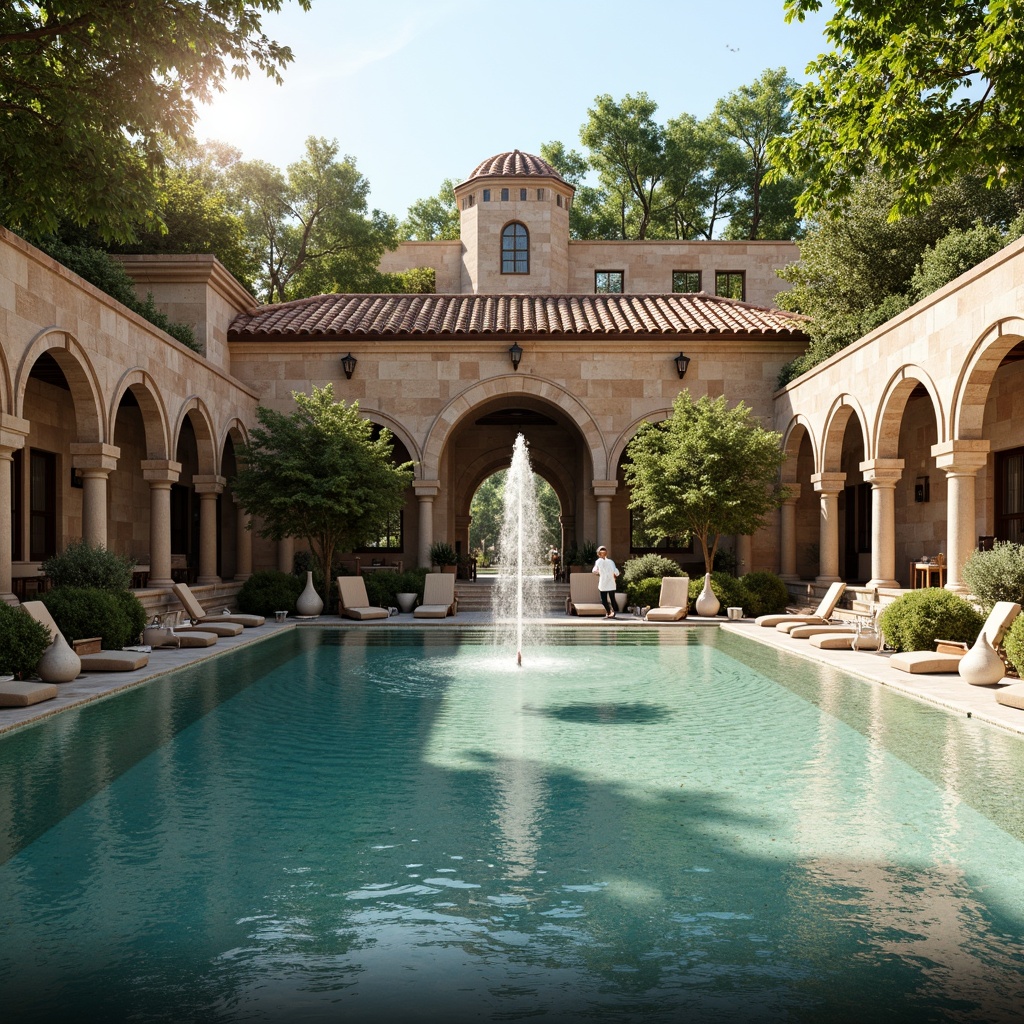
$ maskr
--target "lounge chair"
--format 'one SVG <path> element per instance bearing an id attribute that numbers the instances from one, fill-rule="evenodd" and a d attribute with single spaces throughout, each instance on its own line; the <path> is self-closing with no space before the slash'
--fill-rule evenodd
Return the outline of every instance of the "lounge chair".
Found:
<path id="1" fill-rule="evenodd" d="M 813 624 L 793 623 L 787 634 L 795 639 L 811 639 L 820 635 L 853 634 L 857 632 L 858 625 L 851 623 Z"/>
<path id="2" fill-rule="evenodd" d="M 203 626 L 213 623 L 234 623 L 246 628 L 251 628 L 262 626 L 265 622 L 265 616 L 233 612 L 207 613 L 191 591 L 188 585 L 184 583 L 173 583 L 172 589 L 184 609 L 192 621 L 193 626 Z"/>
<path id="3" fill-rule="evenodd" d="M 358 620 L 387 619 L 390 612 L 384 608 L 371 606 L 366 592 L 364 580 L 361 576 L 338 576 L 337 580 L 339 599 L 339 615 Z"/>
<path id="4" fill-rule="evenodd" d="M 662 577 L 658 607 L 650 609 L 646 616 L 647 621 L 677 621 L 686 617 L 688 613 L 689 587 L 689 577 Z"/>
<path id="5" fill-rule="evenodd" d="M 961 660 L 969 648 L 967 644 L 961 645 L 947 641 L 936 640 L 936 650 L 904 652 L 893 655 L 888 662 L 894 668 L 909 673 L 917 674 L 956 673 Z M 993 648 L 997 649 L 1006 631 L 1020 612 L 1022 607 L 1017 603 L 1003 601 L 995 604 L 984 625 L 982 631 Z"/>
<path id="6" fill-rule="evenodd" d="M 53 683 L 45 683 L 38 680 L 23 681 L 15 680 L 0 681 L 0 708 L 27 707 L 43 701 L 55 698 L 57 694 L 57 685 Z"/>
<path id="7" fill-rule="evenodd" d="M 794 624 L 827 624 L 846 588 L 846 583 L 841 581 L 832 583 L 814 612 L 807 614 L 774 614 L 758 616 L 755 620 L 755 624 L 765 627 L 773 627 L 787 631 Z"/>
<path id="8" fill-rule="evenodd" d="M 582 616 L 603 616 L 607 614 L 600 598 L 597 575 L 591 572 L 571 573 L 569 578 L 570 586 L 570 594 L 566 601 L 566 613 Z"/>
<path id="9" fill-rule="evenodd" d="M 79 654 L 82 672 L 99 672 L 132 671 L 144 668 L 148 664 L 149 656 L 146 652 L 102 650 L 95 654 Z M 54 640 L 61 633 L 45 605 L 40 601 L 22 602 L 21 607 L 38 622 L 46 627 Z"/>
<path id="10" fill-rule="evenodd" d="M 457 599 L 455 595 L 455 575 L 448 573 L 428 573 L 425 579 L 424 599 L 422 604 L 414 609 L 414 618 L 444 618 L 449 615 L 457 615 Z"/>

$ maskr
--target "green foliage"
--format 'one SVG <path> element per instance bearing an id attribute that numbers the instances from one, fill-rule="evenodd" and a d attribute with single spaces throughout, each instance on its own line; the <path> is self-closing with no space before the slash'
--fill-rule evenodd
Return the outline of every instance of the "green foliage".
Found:
<path id="1" fill-rule="evenodd" d="M 777 574 L 767 571 L 755 571 L 741 577 L 739 581 L 746 595 L 743 604 L 746 614 L 753 617 L 769 614 L 775 614 L 783 612 L 789 602 L 789 593 L 783 580 Z"/>
<path id="2" fill-rule="evenodd" d="M 241 506 L 260 521 L 259 535 L 275 541 L 287 536 L 301 536 L 309 543 L 325 581 L 329 580 L 335 553 L 356 548 L 379 534 L 381 524 L 401 510 L 412 475 L 411 464 L 396 466 L 392 463 L 392 435 L 383 428 L 375 438 L 375 426 L 359 414 L 358 405 L 335 402 L 331 383 L 321 388 L 314 387 L 311 395 L 293 391 L 296 408 L 290 415 L 259 407 L 256 414 L 260 424 L 251 431 L 249 443 L 238 446 L 239 469 L 233 484 Z M 321 591 L 327 602 L 330 595 Z"/>
<path id="3" fill-rule="evenodd" d="M 64 551 L 45 560 L 41 565 L 41 570 L 55 588 L 67 586 L 85 588 L 95 588 L 111 591 L 129 591 L 131 585 L 135 562 L 131 557 L 119 555 L 101 546 L 93 546 L 84 541 L 74 541 L 67 544 Z"/>
<path id="4" fill-rule="evenodd" d="M 401 236 L 406 239 L 414 239 L 423 241 L 443 239 L 454 240 L 460 237 L 460 217 L 454 194 L 456 182 L 450 178 L 446 178 L 442 183 L 436 195 L 418 200 L 409 207 L 405 221 L 400 226 Z"/>
<path id="5" fill-rule="evenodd" d="M 492 545 L 496 547 L 502 526 L 504 493 L 507 470 L 500 470 L 483 481 L 474 495 L 471 504 L 470 548 L 475 553 L 484 553 L 489 559 Z M 533 478 L 539 518 L 535 526 L 540 532 L 539 545 L 545 549 L 560 546 L 561 529 L 559 519 L 561 510 L 558 498 L 550 484 L 535 473 Z"/>
<path id="6" fill-rule="evenodd" d="M 363 577 L 368 597 L 371 605 L 388 608 L 397 606 L 396 594 L 415 592 L 422 603 L 426 576 L 429 570 L 422 568 L 416 568 L 400 573 L 380 572 L 368 574 Z"/>
<path id="7" fill-rule="evenodd" d="M 432 564 L 438 566 L 453 566 L 457 564 L 457 556 L 454 547 L 447 542 L 441 541 L 436 541 L 429 547 L 429 557 Z"/>
<path id="8" fill-rule="evenodd" d="M 374 290 L 381 293 L 408 294 L 432 294 L 436 292 L 436 273 L 434 267 L 419 267 L 404 271 L 378 275 L 377 285 Z"/>
<path id="9" fill-rule="evenodd" d="M 52 640 L 46 627 L 37 622 L 23 610 L 0 602 L 0 674 L 12 674 L 21 679 L 33 674 L 39 661 Z"/>
<path id="10" fill-rule="evenodd" d="M 666 576 L 679 577 L 686 575 L 678 563 L 672 559 L 653 553 L 649 553 L 631 558 L 625 562 L 622 568 L 622 580 L 627 584 L 649 578 L 661 578 Z"/>
<path id="11" fill-rule="evenodd" d="M 631 507 L 640 509 L 648 528 L 664 536 L 695 537 L 703 551 L 706 571 L 711 571 L 720 536 L 756 533 L 768 514 L 783 502 L 786 492 L 777 482 L 783 458 L 779 434 L 760 427 L 744 402 L 728 409 L 724 396 L 713 400 L 705 396 L 695 403 L 687 390 L 676 397 L 671 417 L 658 424 L 643 423 L 626 449 L 625 479 L 631 490 Z"/>
<path id="12" fill-rule="evenodd" d="M 238 594 L 237 601 L 241 612 L 272 617 L 276 611 L 284 610 L 291 614 L 296 612 L 295 604 L 304 587 L 304 582 L 295 575 L 275 570 L 264 570 L 253 573 L 243 584 Z"/>
<path id="13" fill-rule="evenodd" d="M 721 604 L 720 614 L 724 614 L 726 607 L 743 607 L 746 615 L 750 615 L 749 607 L 751 602 L 750 597 L 741 580 L 725 572 L 713 572 L 711 582 L 712 590 Z M 695 577 L 690 579 L 689 593 L 691 607 L 704 589 L 704 577 Z"/>
<path id="14" fill-rule="evenodd" d="M 129 591 L 116 591 L 111 593 L 120 607 L 128 622 L 128 632 L 125 644 L 135 644 L 140 642 L 143 631 L 148 622 L 145 608 L 136 595 Z"/>
<path id="15" fill-rule="evenodd" d="M 1000 600 L 1024 604 L 1024 545 L 1008 542 L 996 541 L 990 551 L 975 550 L 963 566 L 962 577 L 970 592 L 979 602 L 986 613 Z"/>
<path id="16" fill-rule="evenodd" d="M 1024 615 L 1016 617 L 1004 637 L 1003 644 L 1007 660 L 1020 677 L 1024 677 Z"/>
<path id="17" fill-rule="evenodd" d="M 661 583 L 661 576 L 635 579 L 627 583 L 626 587 L 627 599 L 627 604 L 642 607 L 657 607 L 659 602 Z"/>
<path id="18" fill-rule="evenodd" d="M 69 644 L 73 641 L 97 636 L 101 638 L 103 649 L 118 650 L 128 644 L 135 643 L 145 623 L 144 613 L 139 630 L 134 632 L 134 623 L 126 607 L 114 592 L 88 587 L 63 586 L 43 594 L 42 600 Z"/>
<path id="19" fill-rule="evenodd" d="M 582 564 L 592 567 L 597 559 L 597 545 L 595 541 L 585 540 L 579 548 L 579 556 Z"/>
<path id="20" fill-rule="evenodd" d="M 973 643 L 984 624 L 984 619 L 971 604 L 955 594 L 940 588 L 929 588 L 906 593 L 887 606 L 879 617 L 879 625 L 886 644 L 897 651 L 933 650 L 935 640 L 940 639 Z"/>
<path id="21" fill-rule="evenodd" d="M 199 106 L 219 92 L 228 73 L 243 78 L 252 64 L 277 82 L 293 54 L 264 34 L 260 16 L 282 9 L 284 0 L 181 0 L 172 4 L 147 4 L 145 10 L 121 0 L 68 0 L 59 4 L 11 3 L 0 5 L 0 27 L 4 56 L 1 73 L 4 116 L 0 120 L 0 223 L 33 240 L 54 234 L 63 219 L 79 225 L 94 224 L 104 240 L 130 241 L 138 224 L 153 224 L 157 207 L 153 169 L 161 164 L 167 146 L 190 137 Z M 297 0 L 304 10 L 311 0 Z"/>
<path id="22" fill-rule="evenodd" d="M 1021 235 L 1024 225 L 1021 217 L 1017 217 L 1006 232 L 1002 231 L 995 225 L 987 225 L 978 220 L 970 228 L 962 229 L 954 228 L 926 250 L 911 280 L 911 294 L 914 301 L 925 297 L 970 269 L 976 266 Z"/>

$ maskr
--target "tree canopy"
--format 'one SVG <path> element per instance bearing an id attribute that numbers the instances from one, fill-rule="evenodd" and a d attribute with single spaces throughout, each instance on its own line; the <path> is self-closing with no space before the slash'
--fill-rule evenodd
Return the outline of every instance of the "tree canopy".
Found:
<path id="1" fill-rule="evenodd" d="M 779 470 L 785 458 L 779 433 L 761 428 L 744 402 L 728 409 L 724 396 L 714 399 L 704 396 L 695 403 L 686 389 L 674 401 L 672 415 L 662 423 L 643 423 L 626 449 L 625 479 L 631 490 L 630 507 L 641 512 L 647 528 L 657 535 L 693 538 L 700 544 L 707 572 L 711 572 L 721 535 L 750 535 L 762 527 L 768 514 L 782 503 L 787 493 L 779 484 Z"/>
<path id="2" fill-rule="evenodd" d="M 360 414 L 357 403 L 335 402 L 331 383 L 321 388 L 313 387 L 311 395 L 293 391 L 296 409 L 288 415 L 260 406 L 257 411 L 259 425 L 252 430 L 247 444 L 239 446 L 239 471 L 232 484 L 244 511 L 260 519 L 259 534 L 274 541 L 290 536 L 307 539 L 329 589 L 334 553 L 350 550 L 380 535 L 388 518 L 403 508 L 405 493 L 413 478 L 411 462 L 397 467 L 392 463 L 392 435 L 385 429 L 379 430 Z"/>
<path id="3" fill-rule="evenodd" d="M 156 223 L 154 170 L 163 163 L 166 146 L 189 138 L 197 116 L 196 106 L 222 87 L 227 74 L 245 78 L 253 65 L 277 81 L 292 58 L 291 50 L 269 38 L 262 30 L 261 14 L 280 10 L 286 0 L 68 0 L 31 3 L 23 0 L 0 7 L 0 222 L 32 240 L 55 234 L 62 221 L 93 226 L 104 241 L 131 241 L 138 225 Z M 311 0 L 297 0 L 308 11 Z"/>
<path id="4" fill-rule="evenodd" d="M 451 178 L 446 178 L 435 195 L 418 200 L 409 207 L 406 219 L 401 226 L 402 237 L 424 241 L 439 239 L 458 239 L 460 235 L 460 218 L 454 195 L 455 181 Z"/>
<path id="5" fill-rule="evenodd" d="M 895 184 L 890 216 L 920 210 L 932 200 L 938 188 L 965 174 L 980 174 L 990 185 L 1024 181 L 1024 164 L 1020 161 L 1024 114 L 1024 4 L 1016 0 L 837 0 L 835 14 L 827 23 L 826 36 L 834 49 L 808 66 L 812 79 L 795 93 L 793 130 L 772 143 L 781 170 L 807 179 L 797 209 L 808 216 L 851 190 L 853 182 L 874 167 Z M 823 0 L 785 0 L 786 20 L 802 20 L 807 13 L 820 10 Z"/>

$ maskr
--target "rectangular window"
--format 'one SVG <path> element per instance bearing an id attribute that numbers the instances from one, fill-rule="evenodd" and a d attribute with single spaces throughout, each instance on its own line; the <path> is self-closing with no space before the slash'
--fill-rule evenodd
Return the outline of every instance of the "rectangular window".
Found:
<path id="1" fill-rule="evenodd" d="M 355 549 L 357 552 L 390 551 L 402 551 L 404 547 L 404 513 L 400 511 L 388 517 L 377 536 L 363 547 Z"/>
<path id="2" fill-rule="evenodd" d="M 537 201 L 544 201 L 544 188 L 537 188 Z"/>
<path id="3" fill-rule="evenodd" d="M 701 291 L 701 271 L 689 270 L 691 271 L 672 271 L 672 291 L 683 293 L 696 293 Z"/>
<path id="4" fill-rule="evenodd" d="M 29 561 L 41 561 L 56 554 L 57 492 L 57 457 L 55 453 L 31 449 L 30 453 L 29 484 Z"/>
<path id="5" fill-rule="evenodd" d="M 615 271 L 605 270 L 595 271 L 595 293 L 619 294 L 623 292 L 624 278 L 624 272 L 620 270 Z"/>
<path id="6" fill-rule="evenodd" d="M 716 271 L 716 296 L 724 297 L 740 301 L 745 301 L 745 271 Z"/>
<path id="7" fill-rule="evenodd" d="M 16 561 L 23 561 L 23 526 L 22 522 L 23 496 L 22 477 L 23 451 L 19 449 L 13 452 L 13 460 L 11 467 L 12 478 L 11 483 L 12 506 L 11 513 L 12 545 L 12 558 Z"/>
<path id="8" fill-rule="evenodd" d="M 562 207 L 563 203 L 561 194 L 557 194 L 556 197 L 557 205 L 558 207 Z"/>
<path id="9" fill-rule="evenodd" d="M 520 201 L 527 201 L 527 189 L 523 188 L 520 191 Z"/>
<path id="10" fill-rule="evenodd" d="M 509 201 L 509 188 L 501 188 L 501 201 Z"/>
<path id="11" fill-rule="evenodd" d="M 1024 448 L 1016 448 L 996 453 L 996 505 L 995 536 L 998 540 L 1024 544 Z"/>
<path id="12" fill-rule="evenodd" d="M 491 189 L 483 189 L 482 196 L 482 202 L 491 202 Z"/>

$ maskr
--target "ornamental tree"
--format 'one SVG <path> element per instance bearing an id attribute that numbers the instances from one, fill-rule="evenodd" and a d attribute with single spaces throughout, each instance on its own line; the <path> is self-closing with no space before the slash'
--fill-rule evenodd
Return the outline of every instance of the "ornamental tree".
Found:
<path id="1" fill-rule="evenodd" d="M 779 484 L 779 471 L 785 456 L 781 448 L 781 434 L 761 428 L 744 402 L 728 409 L 724 396 L 714 399 L 705 396 L 695 403 L 686 389 L 675 400 L 671 417 L 659 423 L 643 423 L 626 449 L 625 480 L 632 490 L 630 507 L 640 511 L 648 528 L 664 536 L 679 536 L 698 540 L 704 557 L 706 572 L 711 572 L 721 535 L 750 535 L 762 527 L 768 514 L 780 505 L 788 492 Z"/>
<path id="2" fill-rule="evenodd" d="M 262 407 L 257 410 L 259 425 L 251 431 L 249 442 L 239 447 L 240 468 L 232 486 L 244 511 L 260 520 L 259 535 L 275 541 L 291 536 L 306 539 L 324 575 L 326 603 L 329 594 L 332 560 L 336 551 L 350 550 L 380 535 L 388 516 L 398 514 L 404 503 L 404 493 L 412 480 L 412 463 L 395 466 L 392 459 L 393 440 L 389 430 L 379 430 L 359 413 L 358 403 L 335 402 L 332 383 L 321 388 L 313 387 L 312 394 L 292 392 L 297 407 L 289 415 Z"/>

